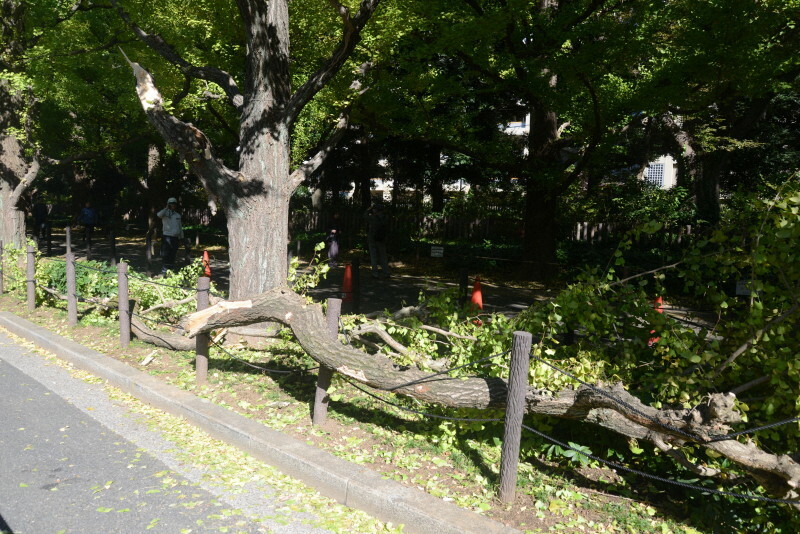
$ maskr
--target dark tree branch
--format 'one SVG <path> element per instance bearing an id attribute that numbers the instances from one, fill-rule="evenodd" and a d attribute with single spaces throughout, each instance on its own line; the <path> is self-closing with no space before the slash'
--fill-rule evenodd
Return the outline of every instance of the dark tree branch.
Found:
<path id="1" fill-rule="evenodd" d="M 222 115 L 214 108 L 213 103 L 210 101 L 206 103 L 206 108 L 209 112 L 218 122 L 225 130 L 235 137 L 238 136 L 238 132 L 230 125 L 228 123 Z"/>
<path id="2" fill-rule="evenodd" d="M 332 0 L 332 5 L 337 6 L 337 11 L 344 21 L 344 29 L 341 41 L 328 60 L 315 72 L 309 78 L 291 97 L 285 111 L 285 118 L 287 125 L 291 126 L 295 121 L 306 104 L 337 74 L 360 40 L 360 33 L 373 14 L 381 0 L 362 0 L 358 11 L 355 17 L 350 17 L 349 13 L 339 2 Z"/>
<path id="3" fill-rule="evenodd" d="M 600 142 L 602 135 L 602 121 L 599 102 L 596 92 L 589 80 L 585 75 L 581 75 L 580 77 L 590 94 L 593 106 L 594 122 L 591 137 L 589 144 L 584 151 L 580 159 L 575 165 L 572 171 L 565 178 L 556 190 L 556 195 L 562 195 L 578 178 L 588 164 L 593 153 Z"/>
<path id="4" fill-rule="evenodd" d="M 150 74 L 137 63 L 132 62 L 125 57 L 132 69 L 136 79 L 136 86 L 138 97 L 149 120 L 165 140 L 169 144 L 178 151 L 209 192 L 216 196 L 227 196 L 225 193 L 236 187 L 238 174 L 228 168 L 213 155 L 211 143 L 201 131 L 189 123 L 185 123 L 166 112 L 163 107 L 163 100 Z"/>
<path id="5" fill-rule="evenodd" d="M 341 114 L 332 132 L 326 137 L 324 142 L 317 150 L 315 154 L 301 164 L 290 176 L 290 187 L 295 188 L 308 178 L 322 165 L 341 139 L 346 131 L 349 123 L 350 105 Z"/>
<path id="6" fill-rule="evenodd" d="M 573 30 L 577 26 L 584 22 L 607 3 L 607 0 L 592 0 L 586 7 L 582 13 L 575 18 L 563 26 L 563 31 L 568 32 Z"/>
<path id="7" fill-rule="evenodd" d="M 466 4 L 475 11 L 475 13 L 479 16 L 484 16 L 485 12 L 480 4 L 475 0 L 463 0 L 465 4 Z"/>
<path id="8" fill-rule="evenodd" d="M 160 36 L 156 34 L 152 35 L 147 33 L 134 22 L 126 11 L 118 5 L 117 0 L 111 0 L 121 18 L 132 29 L 136 36 L 150 48 L 179 69 L 186 76 L 206 80 L 219 86 L 227 94 L 230 104 L 240 113 L 245 99 L 240 92 L 237 84 L 231 75 L 220 69 L 208 66 L 194 66 L 184 59 Z"/>

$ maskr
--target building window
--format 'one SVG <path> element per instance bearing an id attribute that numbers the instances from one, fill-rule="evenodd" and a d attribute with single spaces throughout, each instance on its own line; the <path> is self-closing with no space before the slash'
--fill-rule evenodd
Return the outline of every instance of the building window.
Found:
<path id="1" fill-rule="evenodd" d="M 664 164 L 660 163 L 655 163 L 649 165 L 645 170 L 645 179 L 650 183 L 654 185 L 659 188 L 664 188 L 664 175 L 665 173 Z"/>

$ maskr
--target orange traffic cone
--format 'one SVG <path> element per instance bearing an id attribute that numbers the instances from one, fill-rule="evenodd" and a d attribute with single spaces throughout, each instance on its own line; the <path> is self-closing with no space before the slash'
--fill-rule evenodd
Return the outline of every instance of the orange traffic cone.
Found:
<path id="1" fill-rule="evenodd" d="M 654 310 L 659 313 L 663 314 L 663 298 L 659 296 L 654 299 Z M 648 347 L 652 347 L 654 345 L 660 340 L 660 336 L 653 336 L 648 341 Z M 655 335 L 655 330 L 651 330 L 650 333 Z"/>
<path id="2" fill-rule="evenodd" d="M 352 277 L 352 269 L 350 264 L 346 264 L 345 268 L 342 285 L 342 302 L 350 302 L 353 300 Z"/>
<path id="3" fill-rule="evenodd" d="M 212 275 L 210 264 L 209 256 L 207 251 L 204 251 L 203 254 L 202 262 L 204 269 L 204 276 L 210 278 Z"/>
<path id="4" fill-rule="evenodd" d="M 471 303 L 479 310 L 483 310 L 482 291 L 481 287 L 480 278 L 476 277 L 474 284 L 473 291 L 471 299 Z"/>

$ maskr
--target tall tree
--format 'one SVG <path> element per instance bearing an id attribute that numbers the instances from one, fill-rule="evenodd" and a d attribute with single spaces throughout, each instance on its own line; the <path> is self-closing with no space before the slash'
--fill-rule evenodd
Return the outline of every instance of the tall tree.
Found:
<path id="1" fill-rule="evenodd" d="M 25 214 L 21 205 L 23 194 L 29 189 L 39 172 L 39 161 L 26 155 L 27 141 L 25 114 L 29 107 L 26 98 L 27 85 L 24 74 L 23 55 L 25 51 L 26 3 L 18 0 L 3 0 L 0 6 L 0 95 L 0 239 L 7 244 L 13 244 L 18 247 L 24 243 L 25 233 Z"/>
<path id="2" fill-rule="evenodd" d="M 340 71 L 360 40 L 363 28 L 377 8 L 379 0 L 362 0 L 355 13 L 342 3 L 332 0 L 332 13 L 340 19 L 342 28 L 338 41 L 296 90 L 292 90 L 293 67 L 290 46 L 290 13 L 288 0 L 238 0 L 236 4 L 244 40 L 244 72 L 239 82 L 234 75 L 215 67 L 195 65 L 183 57 L 159 35 L 148 33 L 136 23 L 137 3 L 112 1 L 140 40 L 178 69 L 186 78 L 217 84 L 239 117 L 238 163 L 228 165 L 216 154 L 208 136 L 192 124 L 183 121 L 170 113 L 151 75 L 137 63 L 130 62 L 135 74 L 139 99 L 149 120 L 169 144 L 182 155 L 187 164 L 227 216 L 231 270 L 231 294 L 235 299 L 257 294 L 285 283 L 289 200 L 293 190 L 322 163 L 346 125 L 346 117 L 342 116 L 333 132 L 313 155 L 292 172 L 290 163 L 292 131 L 303 109 Z"/>
<path id="3" fill-rule="evenodd" d="M 704 112 L 736 88 L 755 98 L 759 85 L 787 69 L 792 57 L 780 36 L 789 36 L 795 6 L 776 1 L 692 2 L 687 0 L 611 2 L 593 0 L 433 1 L 412 3 L 416 28 L 398 42 L 393 59 L 374 70 L 383 75 L 372 87 L 387 89 L 372 92 L 372 115 L 364 113 L 373 126 L 382 125 L 397 132 L 467 154 L 486 165 L 520 178 L 526 192 L 524 243 L 527 257 L 543 266 L 554 258 L 561 204 L 566 192 L 590 175 L 594 184 L 603 177 L 590 171 L 603 165 L 617 135 L 626 129 L 643 125 L 642 116 L 669 116 L 681 122 L 677 115 Z M 502 134 L 499 125 L 530 116 L 528 134 L 511 138 Z M 707 181 L 698 180 L 698 197 L 703 204 Z M 640 153 L 631 153 L 627 166 L 640 163 Z"/>

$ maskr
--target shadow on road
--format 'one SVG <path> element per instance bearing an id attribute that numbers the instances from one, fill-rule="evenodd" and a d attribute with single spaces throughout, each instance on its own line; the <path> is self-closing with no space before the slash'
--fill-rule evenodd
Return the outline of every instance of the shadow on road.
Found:
<path id="1" fill-rule="evenodd" d="M 6 522 L 3 517 L 1 513 L 0 515 L 0 534 L 13 534 L 13 530 L 11 528 Z"/>

